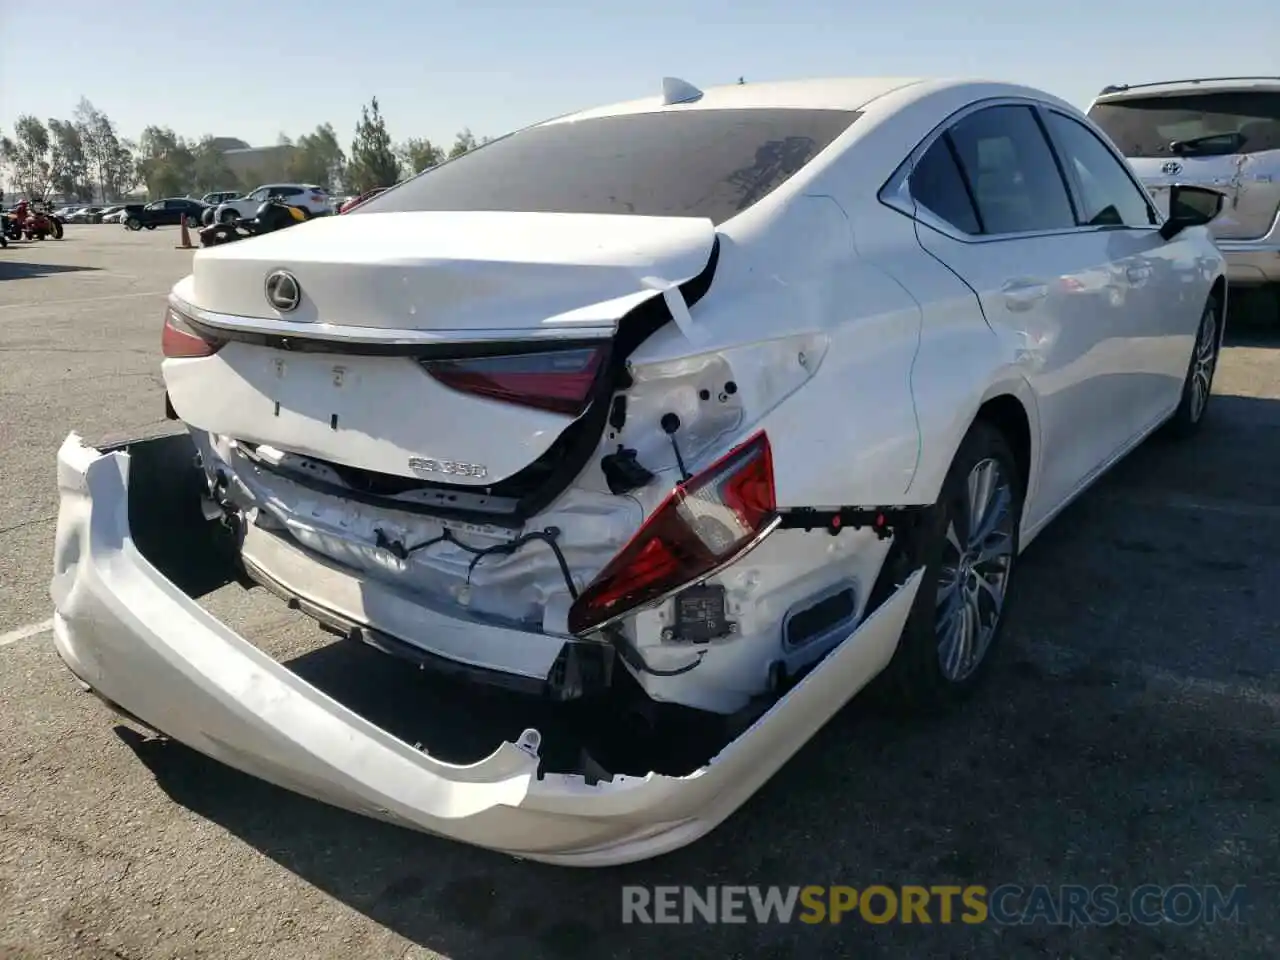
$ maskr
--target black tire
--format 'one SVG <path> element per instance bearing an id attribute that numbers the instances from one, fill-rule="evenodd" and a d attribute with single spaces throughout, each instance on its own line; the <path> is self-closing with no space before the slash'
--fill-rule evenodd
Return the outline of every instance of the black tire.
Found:
<path id="1" fill-rule="evenodd" d="M 125 228 L 130 231 L 138 231 L 143 227 L 139 219 L 135 217 L 129 217 L 124 222 Z"/>
<path id="2" fill-rule="evenodd" d="M 53 237 L 58 240 L 63 239 L 64 233 L 63 227 L 61 221 L 57 219 L 52 219 L 51 222 Z"/>
<path id="3" fill-rule="evenodd" d="M 1222 311 L 1216 296 L 1211 295 L 1206 303 L 1193 345 L 1178 407 L 1165 426 L 1165 433 L 1172 438 L 1187 438 L 1198 432 L 1202 425 L 1212 397 L 1212 385 L 1220 353 L 1223 332 Z"/>
<path id="4" fill-rule="evenodd" d="M 156 229 L 156 224 L 146 224 L 145 227 L 148 230 L 152 230 Z"/>
<path id="5" fill-rule="evenodd" d="M 886 574 L 896 581 L 923 565 L 926 569 L 892 661 L 873 686 L 877 699 L 895 712 L 934 713 L 944 711 L 964 700 L 979 686 L 989 667 L 1003 632 L 1010 595 L 1015 583 L 1022 509 L 1025 495 L 1024 481 L 1006 437 L 992 424 L 980 419 L 973 424 L 961 444 L 944 481 L 938 501 L 916 528 L 906 531 L 899 555 L 886 562 Z M 1007 492 L 1009 562 L 1003 577 L 1003 598 L 984 648 L 970 671 L 952 678 L 943 669 L 940 636 L 938 593 L 954 567 L 957 581 L 962 567 L 949 561 L 948 531 L 954 521 L 958 527 L 968 492 L 969 474 L 986 461 L 994 461 Z M 956 530 L 962 543 L 966 535 Z"/>

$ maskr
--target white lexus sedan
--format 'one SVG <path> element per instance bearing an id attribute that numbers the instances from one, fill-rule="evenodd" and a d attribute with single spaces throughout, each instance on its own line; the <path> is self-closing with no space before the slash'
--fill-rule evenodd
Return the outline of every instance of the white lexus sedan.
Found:
<path id="1" fill-rule="evenodd" d="M 1223 333 L 1225 268 L 1206 227 L 1223 199 L 1208 189 L 1177 189 L 1164 218 L 1109 141 L 1073 106 L 1038 90 L 998 83 L 874 78 L 736 85 L 704 91 L 668 78 L 660 95 L 553 119 L 502 138 L 392 188 L 347 214 L 198 252 L 164 311 L 162 367 L 170 415 L 185 428 L 168 437 L 98 448 L 72 433 L 59 452 L 60 505 L 53 584 L 56 649 L 78 679 L 127 716 L 241 770 L 343 808 L 539 861 L 600 866 L 654 856 L 696 840 L 734 811 L 845 703 L 872 681 L 892 703 L 945 708 L 972 691 L 992 659 L 1021 552 L 1059 511 L 1159 426 L 1184 435 L 1202 426 Z M 331 698 L 210 615 L 165 571 L 171 559 L 228 545 L 241 572 L 341 636 L 370 644 L 459 688 L 496 687 L 530 719 L 561 709 L 566 722 L 499 736 L 465 764 L 413 745 Z"/>

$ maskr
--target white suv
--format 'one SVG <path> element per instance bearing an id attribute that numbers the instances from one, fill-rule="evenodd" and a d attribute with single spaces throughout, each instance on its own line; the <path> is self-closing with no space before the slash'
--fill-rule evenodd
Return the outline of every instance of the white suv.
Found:
<path id="1" fill-rule="evenodd" d="M 262 185 L 243 197 L 218 204 L 210 220 L 218 222 L 227 222 L 239 218 L 252 218 L 262 203 L 271 198 L 283 198 L 292 206 L 300 208 L 313 217 L 333 213 L 332 200 L 327 190 L 319 186 L 311 184 L 286 183 Z"/>
<path id="2" fill-rule="evenodd" d="M 1120 148 L 1161 208 L 1167 210 L 1169 186 L 1187 184 L 1207 187 L 1226 195 L 1222 211 L 1209 226 L 1226 261 L 1230 283 L 1242 287 L 1268 286 L 1280 291 L 1280 77 L 1214 78 L 1109 86 L 1096 97 L 1087 114 Z"/>

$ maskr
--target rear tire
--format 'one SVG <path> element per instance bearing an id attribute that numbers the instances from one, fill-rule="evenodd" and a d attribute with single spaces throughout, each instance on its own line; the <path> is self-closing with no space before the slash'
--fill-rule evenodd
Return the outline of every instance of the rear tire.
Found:
<path id="1" fill-rule="evenodd" d="M 146 224 L 145 226 L 147 230 L 152 230 L 156 229 L 156 224 Z"/>
<path id="2" fill-rule="evenodd" d="M 1024 489 L 1016 459 L 1005 436 L 991 424 L 980 419 L 973 424 L 956 453 L 937 502 L 904 547 L 908 555 L 898 560 L 905 573 L 924 565 L 924 575 L 893 659 L 876 683 L 878 697 L 896 712 L 931 713 L 943 711 L 967 698 L 982 682 L 1002 633 L 1017 562 Z"/>
<path id="3" fill-rule="evenodd" d="M 125 228 L 130 231 L 137 231 L 141 229 L 142 225 L 140 221 L 135 217 L 129 217 L 124 222 Z"/>
<path id="4" fill-rule="evenodd" d="M 1211 295 L 1204 308 L 1193 346 L 1178 408 L 1166 425 L 1167 434 L 1175 438 L 1188 438 L 1200 430 L 1212 396 L 1212 385 L 1220 351 L 1222 327 L 1220 306 L 1216 297 Z"/>

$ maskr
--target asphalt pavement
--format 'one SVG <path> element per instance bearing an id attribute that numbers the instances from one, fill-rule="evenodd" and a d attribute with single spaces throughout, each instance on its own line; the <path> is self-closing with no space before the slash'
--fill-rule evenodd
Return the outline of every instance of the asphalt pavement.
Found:
<path id="1" fill-rule="evenodd" d="M 1234 312 L 1205 432 L 1188 444 L 1153 439 L 1060 517 L 1025 554 L 1005 641 L 989 683 L 974 701 L 948 718 L 902 722 L 855 701 L 726 824 L 692 847 L 652 862 L 592 872 L 543 867 L 361 819 L 271 787 L 123 724 L 77 686 L 55 656 L 46 627 L 55 511 L 54 452 L 71 429 L 90 437 L 146 431 L 164 422 L 158 359 L 164 293 L 190 266 L 175 228 L 129 233 L 115 226 L 69 226 L 64 241 L 13 245 L 0 253 L 0 958 L 458 958 L 758 957 L 1269 958 L 1280 955 L 1280 391 L 1280 308 L 1261 302 Z M 1189 885 L 1245 888 L 1240 916 L 1210 924 L 899 923 L 622 925 L 622 885 L 870 885 L 942 885 Z M 227 585 L 202 600 L 240 631 L 326 689 L 408 731 L 433 709 L 419 678 L 378 653 L 333 640 L 262 591 Z"/>

